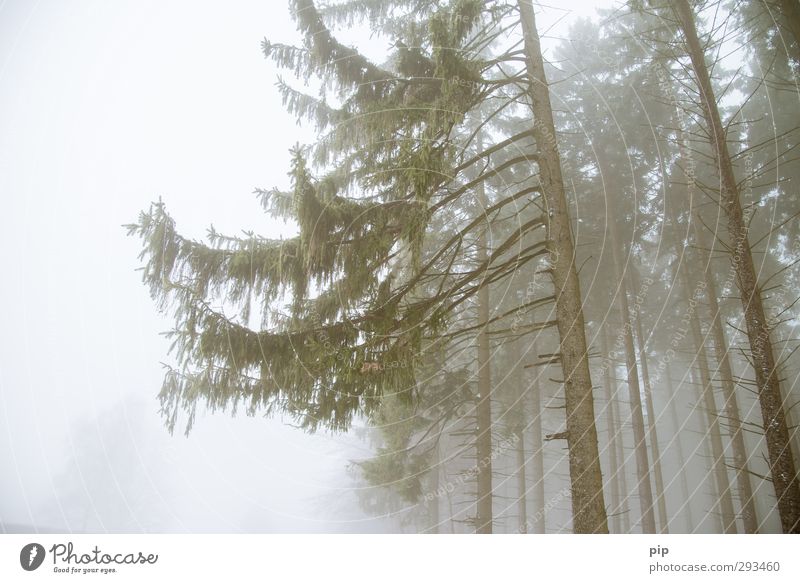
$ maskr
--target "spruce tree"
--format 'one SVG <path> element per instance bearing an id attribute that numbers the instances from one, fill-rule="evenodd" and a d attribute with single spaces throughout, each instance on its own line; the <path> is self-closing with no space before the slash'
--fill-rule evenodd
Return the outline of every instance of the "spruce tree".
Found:
<path id="1" fill-rule="evenodd" d="M 699 91 L 701 106 L 717 163 L 721 186 L 721 202 L 727 214 L 737 285 L 741 294 L 753 366 L 756 378 L 770 460 L 771 476 L 778 500 L 778 507 L 784 532 L 800 532 L 800 486 L 790 444 L 779 380 L 768 323 L 766 318 L 747 233 L 746 222 L 739 197 L 739 187 L 733 171 L 725 133 L 705 60 L 705 55 L 696 29 L 694 12 L 686 0 L 678 0 L 673 7 L 684 37 Z"/>
<path id="2" fill-rule="evenodd" d="M 571 231 L 548 93 L 532 6 L 457 0 L 444 4 L 422 0 L 349 2 L 322 9 L 311 0 L 293 0 L 291 8 L 304 42 L 298 47 L 263 41 L 264 54 L 294 78 L 320 80 L 322 95 L 308 95 L 281 78 L 278 86 L 289 112 L 316 125 L 321 137 L 310 147 L 292 150 L 291 191 L 258 190 L 265 211 L 297 225 L 297 236 L 273 240 L 250 232 L 236 238 L 210 231 L 207 243 L 184 238 L 162 202 L 152 205 L 128 231 L 143 238 L 143 277 L 159 307 L 174 314 L 176 325 L 170 333 L 177 364 L 167 369 L 160 396 L 169 429 L 175 428 L 180 410 L 188 412 L 188 432 L 200 403 L 218 409 L 288 413 L 305 429 L 347 430 L 357 415 L 375 421 L 387 396 L 409 406 L 419 400 L 419 359 L 425 345 L 447 334 L 464 336 L 476 328 L 463 325 L 464 307 L 528 263 L 549 254 L 555 294 L 538 300 L 555 302 L 563 374 L 575 532 L 607 532 L 584 328 Z M 334 24 L 366 21 L 374 32 L 391 38 L 395 47 L 388 61 L 378 65 L 335 38 Z M 544 211 L 507 230 L 477 262 L 466 244 L 475 240 L 487 222 L 533 201 Z M 444 238 L 428 241 L 434 221 L 460 200 L 474 198 L 481 187 L 493 193 L 481 216 L 460 215 Z M 519 97 L 530 99 L 525 130 L 492 130 L 476 148 L 476 120 L 520 116 Z M 526 62 L 521 68 L 513 40 L 502 45 L 502 31 L 522 23 Z M 484 329 L 512 316 L 507 312 L 478 323 Z M 380 367 L 385 362 L 410 362 L 409 367 Z M 502 181 L 503 188 L 492 187 L 491 180 Z"/>

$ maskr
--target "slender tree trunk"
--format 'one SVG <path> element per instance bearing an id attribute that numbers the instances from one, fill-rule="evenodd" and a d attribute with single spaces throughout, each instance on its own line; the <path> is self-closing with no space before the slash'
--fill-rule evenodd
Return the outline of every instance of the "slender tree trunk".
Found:
<path id="1" fill-rule="evenodd" d="M 598 448 L 593 399 L 580 288 L 575 262 L 574 246 L 550 100 L 533 7 L 531 0 L 519 0 L 518 4 L 521 18 L 532 112 L 534 119 L 534 136 L 538 149 L 537 158 L 540 182 L 548 213 L 548 246 L 550 253 L 550 270 L 555 292 L 555 309 L 560 341 L 560 359 L 563 371 L 566 414 L 566 436 L 568 444 L 574 531 L 578 533 L 607 533 L 608 529 Z"/>
<path id="2" fill-rule="evenodd" d="M 623 532 L 621 511 L 622 507 L 622 500 L 620 482 L 620 474 L 624 475 L 624 467 L 617 455 L 617 442 L 621 428 L 616 417 L 614 403 L 616 399 L 616 384 L 613 380 L 613 361 L 608 360 L 604 370 L 604 381 L 606 404 L 606 419 L 608 438 L 609 462 L 609 489 L 611 505 L 611 512 L 614 523 L 614 530 L 618 533 Z M 609 351 L 607 338 L 605 329 L 602 330 L 601 337 L 603 359 L 608 359 Z"/>
<path id="3" fill-rule="evenodd" d="M 743 306 L 744 316 L 762 415 L 769 457 L 770 471 L 777 498 L 782 527 L 784 533 L 800 533 L 800 486 L 792 453 L 768 323 L 766 318 L 748 239 L 747 222 L 740 201 L 738 187 L 727 146 L 725 132 L 719 113 L 702 46 L 699 40 L 692 11 L 687 0 L 677 0 L 673 3 L 685 38 L 695 74 L 704 115 L 717 162 L 721 184 L 721 205 L 727 213 L 730 237 L 733 244 L 733 265 Z"/>
<path id="4" fill-rule="evenodd" d="M 445 488 L 446 498 L 447 496 L 448 512 L 448 516 L 449 528 L 450 534 L 456 534 L 455 521 L 455 516 L 452 496 L 451 489 Z M 445 478 L 447 478 L 447 474 L 444 470 L 445 467 L 443 463 L 442 471 Z"/>
<path id="5" fill-rule="evenodd" d="M 526 425 L 525 420 L 526 404 L 525 375 L 523 365 L 523 358 L 519 339 L 513 339 L 511 344 L 513 367 L 513 373 L 512 377 L 515 388 L 515 402 L 512 409 L 509 413 L 513 426 L 513 432 L 516 442 L 516 467 L 517 487 L 518 533 L 528 533 L 527 500 L 526 467 L 527 463 L 524 438 Z"/>
<path id="6" fill-rule="evenodd" d="M 736 517 L 733 506 L 722 441 L 718 415 L 708 362 L 708 355 L 697 320 L 693 318 L 693 335 L 698 347 L 698 356 L 701 384 L 702 405 L 705 410 L 712 456 L 712 467 L 717 493 L 717 505 L 721 522 L 722 530 L 725 534 L 737 534 Z"/>
<path id="7" fill-rule="evenodd" d="M 542 422 L 541 385 L 538 376 L 534 375 L 531 384 L 531 401 L 530 405 L 533 416 L 531 421 L 532 447 L 532 468 L 534 479 L 532 490 L 533 506 L 536 518 L 531 524 L 533 533 L 542 534 L 546 533 L 544 465 L 544 448 Z"/>
<path id="8" fill-rule="evenodd" d="M 741 502 L 743 520 L 745 533 L 751 534 L 758 532 L 758 527 L 756 511 L 747 463 L 747 456 L 733 377 L 719 303 L 716 283 L 709 261 L 710 245 L 703 229 L 698 227 L 697 221 L 692 221 L 692 229 L 700 256 L 698 264 L 704 264 L 706 268 L 703 273 L 711 316 L 710 324 L 714 339 L 715 357 L 718 364 L 719 375 L 725 400 L 724 409 L 729 423 L 736 476 L 737 488 Z M 686 169 L 690 166 L 689 161 L 683 159 L 685 148 L 680 147 L 680 156 Z M 678 130 L 678 142 L 683 145 L 684 139 L 682 131 Z"/>
<path id="9" fill-rule="evenodd" d="M 725 400 L 724 408 L 730 429 L 737 488 L 742 509 L 741 513 L 745 533 L 752 534 L 758 532 L 758 523 L 753 493 L 747 461 L 747 456 L 739 409 L 727 345 L 718 298 L 718 293 L 714 276 L 710 269 L 706 269 L 704 273 L 708 300 L 711 313 L 711 327 L 714 339 L 715 356 L 718 364 L 720 380 Z M 706 241 L 700 228 L 694 227 L 700 249 L 707 249 Z"/>
<path id="10" fill-rule="evenodd" d="M 526 455 L 524 441 L 524 433 L 520 427 L 515 433 L 515 437 L 517 441 L 516 448 L 517 481 L 518 503 L 518 532 L 524 534 L 528 533 L 527 506 L 526 461 Z"/>
<path id="11" fill-rule="evenodd" d="M 433 534 L 439 534 L 441 521 L 439 507 L 440 505 L 438 491 L 439 493 L 439 476 L 441 459 L 440 456 L 440 447 L 438 443 L 434 447 L 434 467 L 430 472 L 430 479 L 431 483 L 429 491 L 436 493 L 429 502 L 428 514 L 429 518 L 429 525 L 426 532 Z"/>
<path id="12" fill-rule="evenodd" d="M 713 523 L 712 528 L 712 533 L 722 533 L 724 528 L 721 512 L 717 509 L 720 498 L 720 490 L 714 470 L 713 463 L 714 458 L 710 443 L 711 427 L 711 417 L 705 409 L 703 402 L 703 383 L 699 367 L 700 359 L 699 357 L 695 359 L 697 366 L 689 369 L 690 383 L 695 399 L 694 413 L 699 415 L 699 424 L 700 436 L 699 447 L 703 447 L 698 456 L 704 460 L 711 460 L 710 464 L 705 468 L 700 482 L 708 486 L 710 499 L 709 510 L 705 512 L 704 519 Z M 702 519 L 698 525 L 703 523 Z"/>
<path id="13" fill-rule="evenodd" d="M 640 313 L 638 311 L 635 316 L 636 333 L 642 377 L 644 384 L 645 405 L 648 419 L 648 432 L 647 436 L 650 444 L 653 460 L 652 465 L 655 484 L 655 492 L 659 523 L 659 533 L 668 534 L 668 517 L 665 498 L 660 449 L 657 431 L 655 409 L 654 405 L 645 344 L 642 328 Z M 632 284 L 634 297 L 640 290 L 640 280 L 636 267 L 631 266 Z"/>
<path id="14" fill-rule="evenodd" d="M 530 462 L 533 478 L 533 483 L 530 487 L 534 519 L 528 524 L 527 531 L 536 534 L 546 534 L 544 464 L 544 442 L 543 437 L 541 387 L 538 368 L 528 382 L 526 378 L 526 373 L 522 367 L 523 383 L 526 388 L 527 406 L 522 410 L 530 410 L 532 416 L 530 423 L 531 445 Z M 526 353 L 536 355 L 535 335 L 534 342 Z"/>
<path id="15" fill-rule="evenodd" d="M 615 418 L 619 427 L 618 435 L 616 440 L 617 452 L 617 457 L 620 464 L 619 485 L 621 493 L 622 503 L 621 513 L 622 519 L 622 532 L 627 533 L 631 533 L 632 531 L 629 498 L 630 500 L 630 493 L 627 482 L 628 474 L 626 470 L 625 441 L 624 424 L 620 408 L 618 382 L 616 375 L 616 365 L 612 371 L 611 382 L 612 393 L 615 397 L 612 404 Z"/>
<path id="16" fill-rule="evenodd" d="M 626 358 L 627 379 L 629 390 L 629 401 L 634 441 L 634 448 L 637 471 L 637 485 L 640 503 L 642 532 L 646 534 L 652 534 L 656 532 L 653 506 L 654 506 L 649 468 L 649 459 L 647 448 L 638 373 L 628 315 L 628 304 L 625 289 L 620 291 L 619 309 L 621 314 L 621 325 L 625 331 L 624 339 Z"/>
<path id="17" fill-rule="evenodd" d="M 478 294 L 478 321 L 480 328 L 477 339 L 478 393 L 476 399 L 476 444 L 477 494 L 475 528 L 476 534 L 491 534 L 493 521 L 492 494 L 492 437 L 490 347 L 488 332 L 488 325 L 490 310 L 489 286 L 482 281 Z M 477 244 L 477 258 L 479 265 L 485 263 L 488 254 L 487 227 L 481 231 Z M 485 207 L 485 194 L 481 190 L 479 194 Z"/>
<path id="18" fill-rule="evenodd" d="M 630 312 L 620 252 L 620 244 L 615 219 L 608 220 L 609 244 L 612 249 L 612 259 L 615 279 L 621 283 L 617 295 L 617 301 L 626 358 L 627 379 L 629 391 L 629 401 L 634 441 L 634 448 L 637 472 L 637 485 L 640 503 L 642 532 L 646 534 L 656 534 L 654 511 L 654 503 L 650 478 L 650 468 L 645 431 L 645 427 L 635 350 L 633 342 L 633 329 L 630 319 Z"/>
<path id="19" fill-rule="evenodd" d="M 708 361 L 708 357 L 705 343 L 700 325 L 700 318 L 697 310 L 700 298 L 694 297 L 690 283 L 686 257 L 681 264 L 684 292 L 686 296 L 687 306 L 695 305 L 694 313 L 689 316 L 691 332 L 697 352 L 697 361 L 700 374 L 701 388 L 701 399 L 708 423 L 708 436 L 711 447 L 712 461 L 712 469 L 717 491 L 717 497 L 716 504 L 719 510 L 722 526 L 722 531 L 726 534 L 733 534 L 737 533 L 736 524 L 736 517 L 733 506 L 722 441 L 718 413 Z"/>
<path id="20" fill-rule="evenodd" d="M 669 401 L 667 405 L 674 429 L 674 431 L 678 462 L 676 466 L 679 470 L 680 474 L 681 500 L 685 502 L 687 529 L 687 533 L 691 533 L 695 526 L 693 517 L 687 476 L 686 473 L 686 459 L 680 437 L 682 429 L 678 414 L 676 403 L 676 390 L 672 379 L 670 367 L 666 365 L 665 372 L 665 379 L 669 396 Z"/>

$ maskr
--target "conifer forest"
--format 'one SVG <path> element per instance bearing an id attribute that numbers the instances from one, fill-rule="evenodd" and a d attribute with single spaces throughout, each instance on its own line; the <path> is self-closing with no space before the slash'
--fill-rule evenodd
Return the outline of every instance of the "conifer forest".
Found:
<path id="1" fill-rule="evenodd" d="M 112 259 L 143 302 L 138 318 L 160 317 L 157 331 L 136 332 L 138 341 L 157 348 L 125 366 L 157 370 L 158 380 L 137 386 L 147 412 L 173 447 L 191 447 L 210 424 L 274 426 L 326 442 L 339 468 L 343 477 L 321 505 L 350 498 L 347 530 L 404 533 L 800 533 L 800 20 L 798 0 L 633 0 L 586 3 L 591 9 L 566 19 L 570 7 L 529 0 L 288 0 L 269 7 L 292 20 L 284 34 L 246 39 L 274 105 L 250 125 L 263 143 L 281 139 L 282 127 L 305 131 L 290 150 L 262 162 L 265 172 L 216 182 L 211 207 L 172 203 L 182 184 L 151 182 L 109 232 L 124 240 L 125 252 Z M 142 493 L 140 502 L 145 530 L 168 530 Z M 251 462 L 282 445 L 265 437 L 248 445 Z M 75 528 L 93 529 L 94 510 L 65 520 Z M 290 473 L 260 474 L 251 487 L 292 478 Z M 224 214 L 233 199 L 246 210 L 240 222 Z M 142 478 L 116 474 L 116 481 L 146 489 Z M 237 100 L 220 100 L 218 111 L 235 112 Z M 141 527 L 111 520 L 121 532 Z M 79 479 L 64 479 L 79 497 Z M 221 490 L 238 493 L 235 479 Z M 185 139 L 202 140 L 201 128 Z"/>

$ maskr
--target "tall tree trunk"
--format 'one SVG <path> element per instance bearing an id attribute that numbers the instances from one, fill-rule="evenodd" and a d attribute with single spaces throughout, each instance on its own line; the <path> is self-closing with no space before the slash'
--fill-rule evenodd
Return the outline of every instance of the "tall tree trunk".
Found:
<path id="1" fill-rule="evenodd" d="M 448 512 L 448 516 L 449 528 L 450 534 L 456 534 L 455 519 L 455 515 L 451 489 L 445 488 L 446 497 L 447 497 Z M 442 469 L 443 477 L 447 478 L 447 474 L 445 470 L 446 466 L 443 462 Z"/>
<path id="2" fill-rule="evenodd" d="M 648 419 L 648 432 L 647 436 L 650 444 L 653 460 L 652 465 L 655 484 L 655 492 L 659 523 L 659 533 L 668 534 L 668 517 L 665 498 L 660 449 L 657 431 L 655 409 L 654 405 L 645 344 L 642 328 L 640 312 L 637 312 L 634 319 L 636 327 L 636 333 L 642 377 L 644 384 L 645 405 Z M 631 266 L 632 285 L 634 297 L 640 290 L 640 280 L 636 266 Z"/>
<path id="3" fill-rule="evenodd" d="M 687 305 L 695 304 L 694 313 L 689 317 L 692 337 L 697 351 L 696 358 L 700 374 L 702 407 L 704 408 L 708 424 L 708 436 L 711 447 L 712 461 L 712 469 L 717 492 L 716 504 L 719 510 L 722 526 L 722 531 L 727 534 L 733 534 L 737 533 L 736 524 L 736 517 L 733 506 L 722 441 L 719 420 L 719 416 L 714 393 L 713 383 L 711 378 L 706 347 L 700 324 L 700 317 L 697 310 L 700 298 L 694 297 L 687 267 L 688 260 L 685 256 L 681 266 L 683 284 Z"/>
<path id="4" fill-rule="evenodd" d="M 491 383 L 490 358 L 491 354 L 488 327 L 490 308 L 489 288 L 487 282 L 482 281 L 478 293 L 478 322 L 480 329 L 477 338 L 478 393 L 476 399 L 476 444 L 477 494 L 475 528 L 476 534 L 491 534 L 493 522 L 492 493 L 492 442 Z M 477 243 L 477 259 L 480 266 L 485 263 L 488 255 L 487 226 L 481 230 Z M 481 186 L 480 197 L 485 209 L 485 194 Z"/>
<path id="5" fill-rule="evenodd" d="M 516 464 L 518 527 L 517 532 L 525 534 L 528 530 L 526 469 L 527 463 L 524 438 L 525 434 L 525 420 L 526 404 L 525 375 L 523 365 L 523 358 L 519 339 L 515 339 L 511 341 L 512 352 L 514 393 L 515 399 L 513 410 L 509 412 L 513 425 L 513 434 L 516 441 Z"/>
<path id="6" fill-rule="evenodd" d="M 692 514 L 691 501 L 689 491 L 688 481 L 686 473 L 686 459 L 680 436 L 683 431 L 679 418 L 676 403 L 676 389 L 672 379 L 670 366 L 668 364 L 665 369 L 665 379 L 669 396 L 667 407 L 669 411 L 674 430 L 678 462 L 678 466 L 680 474 L 681 500 L 685 501 L 687 529 L 687 533 L 692 532 L 695 526 Z"/>
<path id="7" fill-rule="evenodd" d="M 622 515 L 622 532 L 627 533 L 632 533 L 629 497 L 630 499 L 630 493 L 627 482 L 626 460 L 627 460 L 625 453 L 624 424 L 618 396 L 619 395 L 618 380 L 616 376 L 616 363 L 614 363 L 614 367 L 611 372 L 611 387 L 614 398 L 612 404 L 615 418 L 619 427 L 619 431 L 616 439 L 617 455 L 620 465 L 619 484 L 622 501 L 621 517 Z"/>
<path id="8" fill-rule="evenodd" d="M 429 473 L 430 481 L 429 491 L 436 493 L 429 502 L 428 513 L 429 525 L 426 531 L 427 533 L 436 534 L 440 532 L 441 521 L 440 516 L 440 503 L 438 494 L 440 483 L 439 476 L 441 460 L 439 443 L 434 444 L 434 466 Z"/>
<path id="9" fill-rule="evenodd" d="M 625 450 L 625 440 L 624 425 L 618 394 L 619 396 L 618 380 L 616 377 L 616 367 L 612 371 L 612 393 L 615 397 L 612 404 L 614 411 L 614 415 L 619 427 L 618 437 L 616 441 L 617 449 L 617 457 L 621 466 L 621 471 L 619 477 L 619 485 L 621 493 L 622 503 L 622 532 L 631 534 L 632 530 L 630 508 L 630 492 L 627 481 L 628 477 Z"/>
<path id="10" fill-rule="evenodd" d="M 520 426 L 515 433 L 516 443 L 517 486 L 518 532 L 524 534 L 528 533 L 527 504 L 526 465 L 526 455 L 524 441 L 524 432 Z"/>
<path id="11" fill-rule="evenodd" d="M 708 486 L 711 499 L 710 510 L 706 512 L 704 519 L 713 523 L 712 528 L 712 533 L 722 533 L 724 529 L 722 514 L 718 509 L 720 497 L 720 489 L 717 478 L 714 472 L 713 461 L 714 457 L 710 443 L 711 427 L 712 418 L 705 409 L 703 401 L 703 384 L 700 372 L 700 358 L 696 357 L 696 366 L 689 369 L 688 373 L 690 378 L 689 382 L 694 393 L 695 401 L 694 412 L 699 416 L 700 442 L 698 447 L 702 447 L 702 451 L 697 455 L 704 460 L 712 460 L 705 470 L 700 481 Z M 703 523 L 702 519 L 698 525 Z"/>
<path id="12" fill-rule="evenodd" d="M 701 386 L 702 405 L 705 411 L 708 427 L 712 458 L 712 469 L 717 492 L 717 503 L 722 529 L 725 534 L 733 534 L 737 533 L 736 517 L 732 501 L 730 484 L 727 472 L 718 414 L 712 381 L 710 375 L 707 352 L 697 319 L 693 319 L 693 335 L 698 348 L 698 359 L 702 388 Z"/>
<path id="13" fill-rule="evenodd" d="M 532 2 L 528 0 L 519 0 L 518 4 L 523 32 L 529 90 L 534 121 L 533 128 L 538 151 L 537 158 L 540 182 L 548 213 L 548 246 L 550 253 L 550 270 L 555 292 L 555 309 L 560 341 L 560 359 L 563 372 L 566 413 L 566 436 L 568 444 L 574 532 L 579 533 L 607 533 L 608 529 L 604 498 L 594 413 L 594 406 L 579 282 L 575 262 L 574 246 L 549 93 Z"/>
<path id="14" fill-rule="evenodd" d="M 637 472 L 637 487 L 639 496 L 641 515 L 641 524 L 643 533 L 650 534 L 656 533 L 654 513 L 654 503 L 650 478 L 650 467 L 648 454 L 636 356 L 633 340 L 633 329 L 630 319 L 630 311 L 620 253 L 620 245 L 615 218 L 608 220 L 609 244 L 612 249 L 612 258 L 615 280 L 620 282 L 617 294 L 617 302 L 623 338 L 626 360 L 627 382 L 629 390 L 629 401 L 634 441 L 634 448 Z"/>
<path id="15" fill-rule="evenodd" d="M 710 269 L 705 269 L 704 273 L 711 318 L 710 324 L 713 333 L 715 354 L 724 398 L 724 410 L 729 424 L 737 488 L 741 505 L 741 514 L 745 533 L 752 534 L 758 532 L 758 523 L 753 493 L 747 461 L 748 458 L 742 428 L 740 414 L 722 319 L 718 298 L 718 293 L 714 276 Z M 699 249 L 708 249 L 702 229 L 694 226 Z"/>
<path id="16" fill-rule="evenodd" d="M 625 532 L 622 527 L 622 491 L 620 485 L 620 477 L 624 475 L 624 464 L 620 464 L 617 454 L 618 450 L 617 443 L 622 428 L 616 417 L 614 403 L 616 399 L 616 384 L 613 379 L 614 372 L 613 367 L 613 361 L 609 360 L 608 365 L 604 367 L 604 381 L 606 404 L 606 419 L 608 438 L 609 462 L 609 470 L 607 474 L 609 478 L 610 506 L 616 533 Z M 603 358 L 608 359 L 609 350 L 605 327 L 600 335 Z"/>
<path id="17" fill-rule="evenodd" d="M 625 335 L 624 339 L 629 403 L 634 441 L 634 449 L 637 473 L 637 486 L 640 503 L 642 532 L 646 534 L 652 534 L 656 532 L 653 506 L 654 504 L 650 480 L 649 461 L 645 432 L 638 372 L 628 314 L 628 304 L 625 289 L 621 289 L 619 296 L 619 306 L 621 325 Z"/>
<path id="18" fill-rule="evenodd" d="M 532 500 L 535 518 L 531 524 L 531 532 L 538 534 L 544 534 L 546 530 L 544 469 L 544 447 L 542 421 L 541 388 L 538 372 L 535 372 L 530 385 L 530 409 L 533 416 L 531 420 L 532 450 L 532 472 L 534 479 L 532 490 Z"/>
<path id="19" fill-rule="evenodd" d="M 747 224 L 740 201 L 738 187 L 727 146 L 725 132 L 719 113 L 702 46 L 698 37 L 692 10 L 687 0 L 677 0 L 673 3 L 685 38 L 700 94 L 701 103 L 715 155 L 721 183 L 721 205 L 727 213 L 729 231 L 733 248 L 733 266 L 743 306 L 744 315 L 766 438 L 772 482 L 775 489 L 783 533 L 800 533 L 800 486 L 792 453 L 768 323 L 766 317 L 748 239 Z"/>

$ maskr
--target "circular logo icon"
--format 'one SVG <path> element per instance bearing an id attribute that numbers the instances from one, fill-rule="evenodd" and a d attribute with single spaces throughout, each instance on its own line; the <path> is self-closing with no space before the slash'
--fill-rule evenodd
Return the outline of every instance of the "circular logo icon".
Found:
<path id="1" fill-rule="evenodd" d="M 29 543 L 23 547 L 20 553 L 20 563 L 23 569 L 27 571 L 32 571 L 40 567 L 44 560 L 46 555 L 44 547 L 37 543 Z"/>

